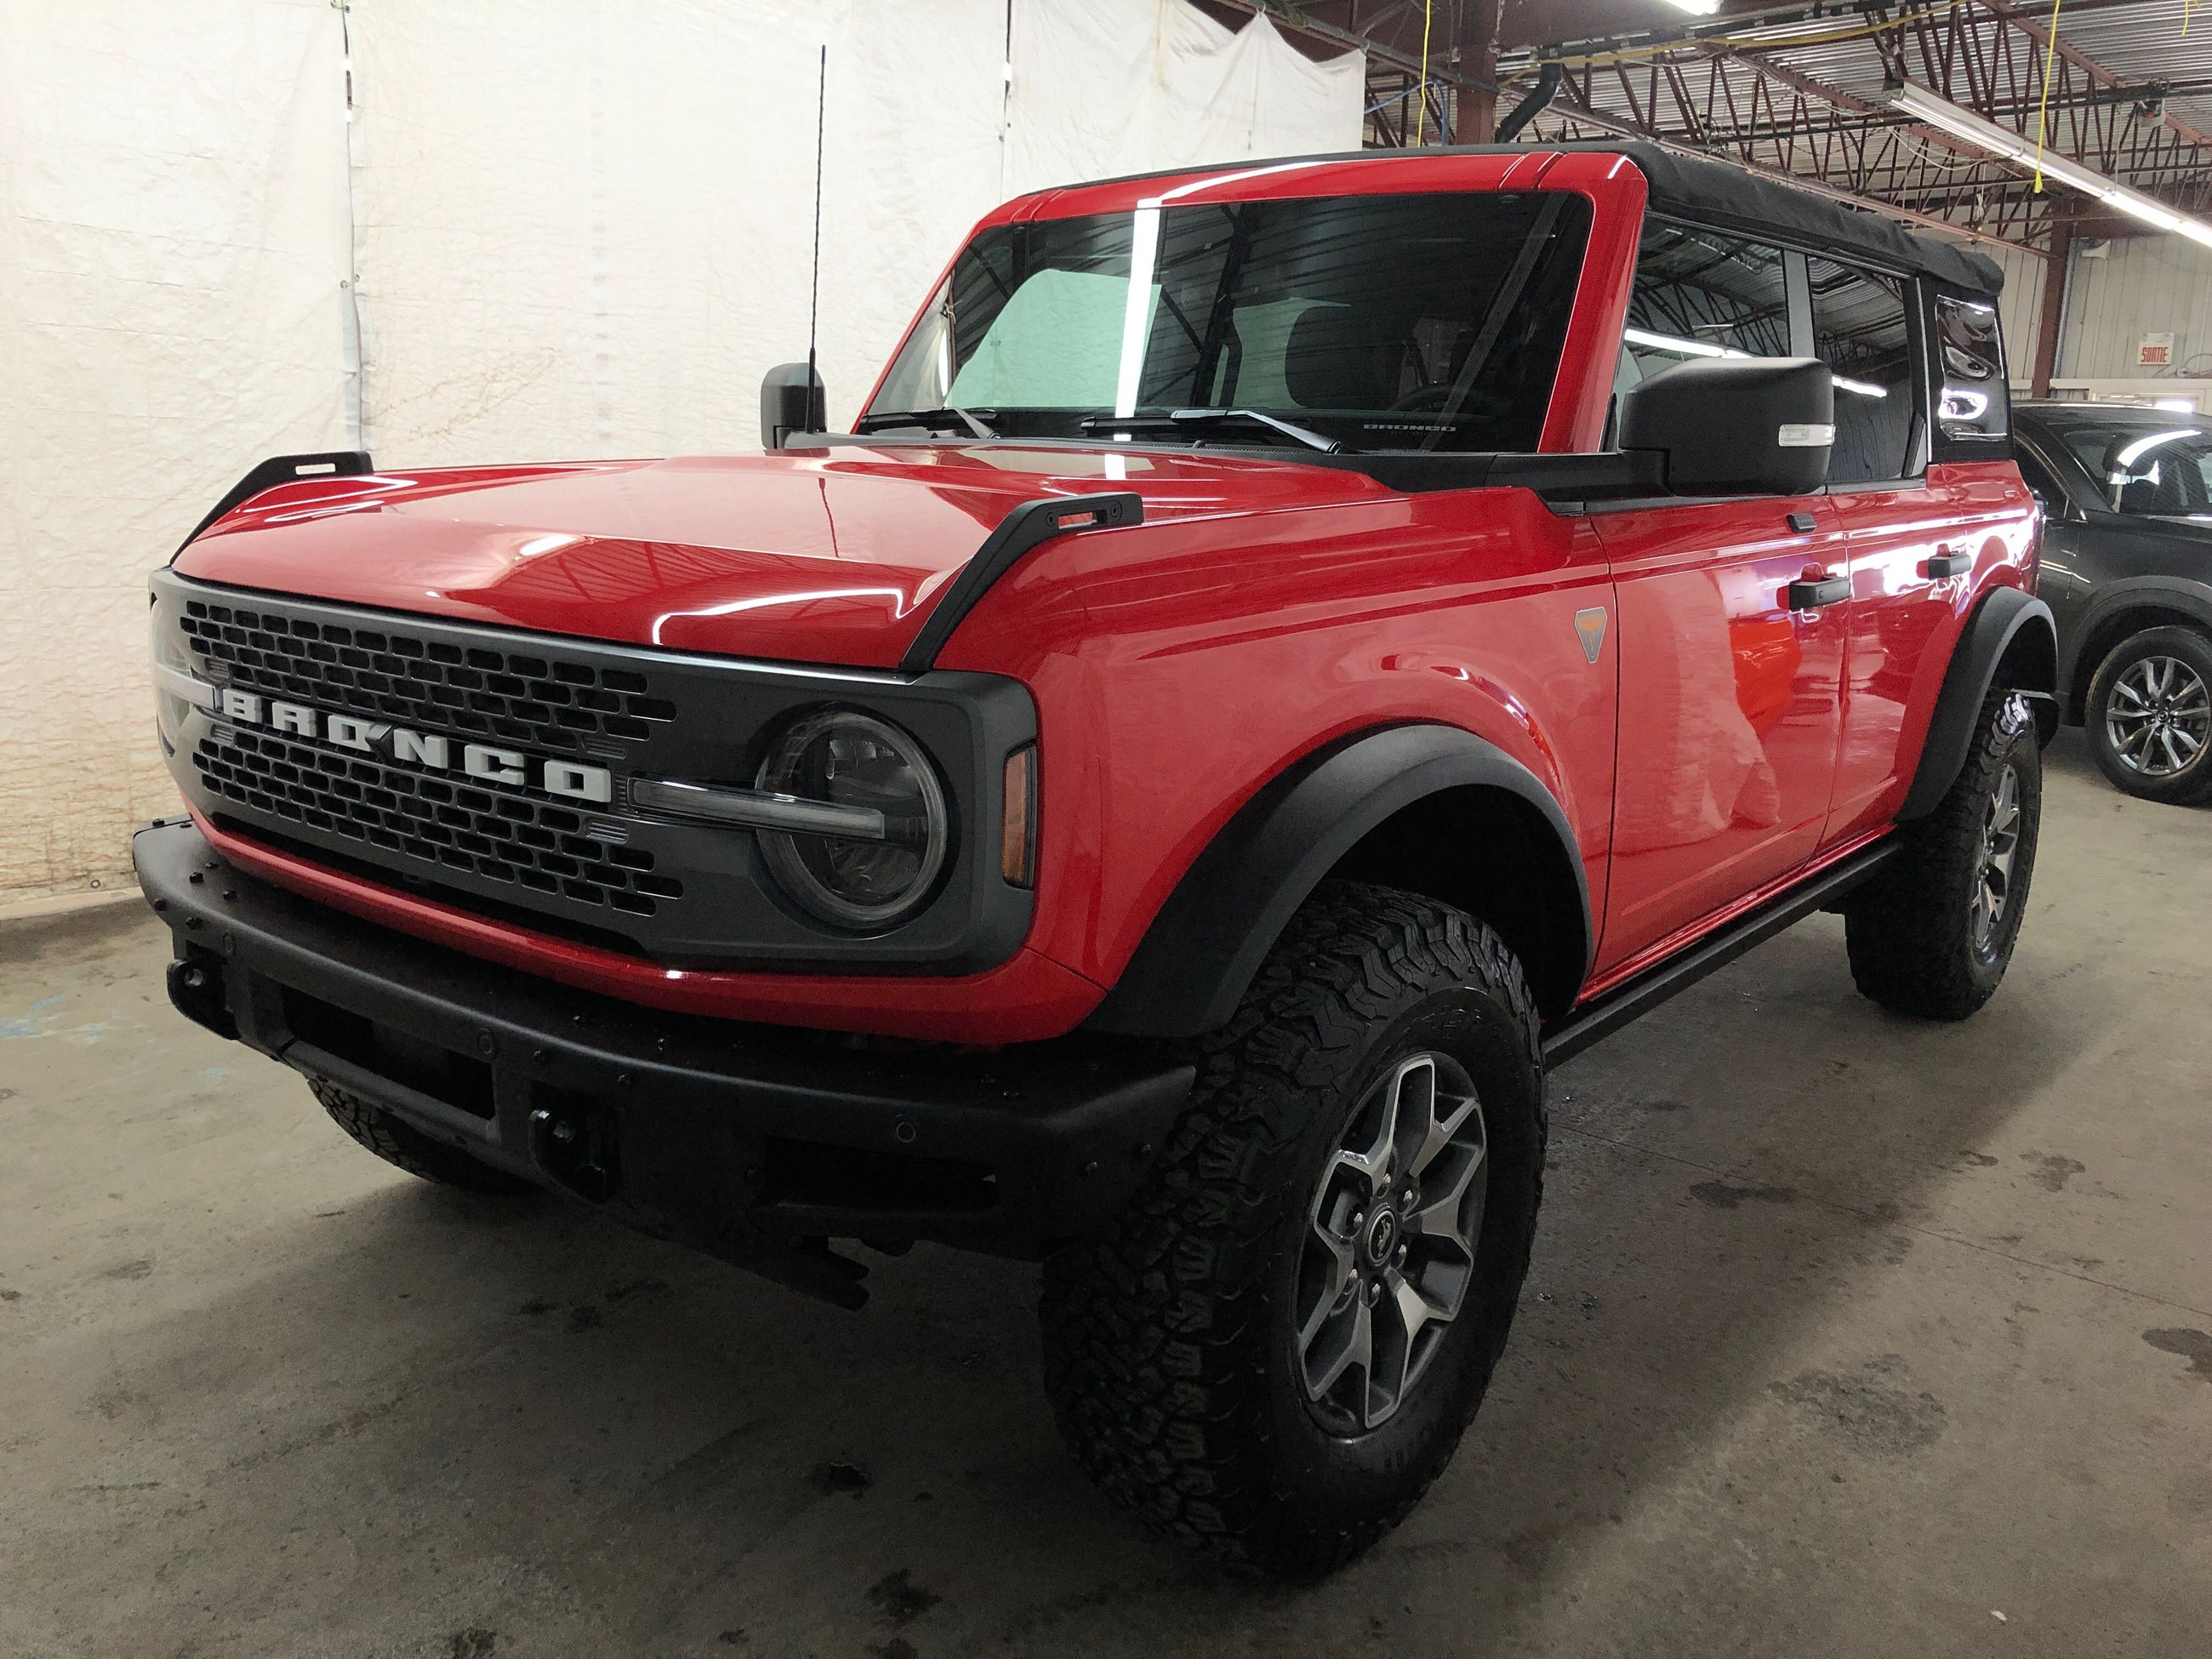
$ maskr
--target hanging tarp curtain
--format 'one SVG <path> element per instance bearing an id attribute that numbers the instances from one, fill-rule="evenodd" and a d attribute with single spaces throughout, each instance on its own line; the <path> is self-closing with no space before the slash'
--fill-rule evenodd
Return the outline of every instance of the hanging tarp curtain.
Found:
<path id="1" fill-rule="evenodd" d="M 95 6 L 0 0 L 0 688 L 10 761 L 0 772 L 0 902 L 120 875 L 130 826 L 175 804 L 152 747 L 143 666 L 144 576 L 222 489 L 264 455 L 366 444 L 385 465 L 713 451 L 754 443 L 762 372 L 805 353 L 818 50 L 829 46 L 820 349 L 833 416 L 848 416 L 944 259 L 974 219 L 1004 196 L 1054 183 L 1196 161 L 1358 148 L 1364 69 L 1357 56 L 1316 65 L 1260 20 L 1233 33 L 1177 0 L 359 0 L 341 9 L 323 0 L 106 0 Z"/>

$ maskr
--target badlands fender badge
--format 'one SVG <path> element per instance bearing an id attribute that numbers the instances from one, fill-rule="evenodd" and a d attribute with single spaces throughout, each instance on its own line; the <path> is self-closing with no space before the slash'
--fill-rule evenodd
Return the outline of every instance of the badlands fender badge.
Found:
<path id="1" fill-rule="evenodd" d="M 1574 623 L 1588 662 L 1595 665 L 1599 659 L 1607 625 L 1607 612 L 1602 606 L 1579 610 L 1574 616 Z"/>

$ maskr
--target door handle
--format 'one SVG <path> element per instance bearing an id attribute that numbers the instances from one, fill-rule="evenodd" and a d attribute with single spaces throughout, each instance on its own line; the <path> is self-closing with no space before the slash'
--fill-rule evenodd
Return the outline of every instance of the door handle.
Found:
<path id="1" fill-rule="evenodd" d="M 1942 551 L 1929 558 L 1924 563 L 1924 574 L 1927 578 L 1935 580 L 1947 580 L 1955 574 L 1962 561 L 1948 551 Z"/>
<path id="2" fill-rule="evenodd" d="M 1811 610 L 1847 599 L 1851 592 L 1849 576 L 1841 574 L 1808 576 L 1789 584 L 1786 591 L 1789 608 L 1793 611 Z"/>

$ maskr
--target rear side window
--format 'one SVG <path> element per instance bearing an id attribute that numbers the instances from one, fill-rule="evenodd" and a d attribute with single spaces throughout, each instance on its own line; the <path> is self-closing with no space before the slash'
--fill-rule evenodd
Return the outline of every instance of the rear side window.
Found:
<path id="1" fill-rule="evenodd" d="M 1692 357 L 1789 356 L 1790 332 L 1784 256 L 1779 249 L 1729 234 L 1650 220 L 1642 238 L 1615 388 L 1619 392 Z"/>
<path id="2" fill-rule="evenodd" d="M 1902 479 L 1919 471 L 1918 451 L 1924 429 L 1919 420 L 1919 380 L 1907 309 L 1907 285 L 1897 278 L 1856 269 L 1818 256 L 1808 258 L 1814 355 L 1834 373 L 1836 428 L 1829 477 L 1836 484 Z"/>
<path id="3" fill-rule="evenodd" d="M 1948 295 L 1937 295 L 1934 307 L 1936 360 L 1941 386 L 1937 418 L 1943 436 L 1953 439 L 1999 439 L 2008 433 L 2008 403 L 1997 312 L 1992 305 Z"/>

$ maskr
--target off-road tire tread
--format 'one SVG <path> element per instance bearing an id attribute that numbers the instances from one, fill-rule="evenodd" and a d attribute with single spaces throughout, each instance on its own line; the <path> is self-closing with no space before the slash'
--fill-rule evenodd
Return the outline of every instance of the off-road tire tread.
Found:
<path id="1" fill-rule="evenodd" d="M 1341 1095 L 1370 1025 L 1401 1010 L 1412 995 L 1449 983 L 1484 987 L 1506 1003 L 1540 1078 L 1539 1013 L 1520 963 L 1491 928 L 1459 911 L 1396 890 L 1332 881 L 1297 912 L 1229 1024 L 1200 1043 L 1199 1081 L 1141 1188 L 1112 1237 L 1070 1248 L 1047 1261 L 1041 1305 L 1046 1384 L 1061 1432 L 1088 1474 L 1155 1529 L 1209 1553 L 1237 1573 L 1311 1578 L 1335 1570 L 1398 1522 L 1449 1461 L 1466 1422 L 1458 1421 L 1394 1514 L 1349 1528 L 1318 1516 L 1286 1540 L 1285 1518 L 1251 1472 L 1267 1440 L 1263 1334 L 1255 1333 L 1267 1252 L 1302 1131 Z M 1468 1417 L 1480 1400 L 1505 1339 L 1504 1327 L 1489 1334 Z M 1532 1202 L 1516 1261 L 1492 1264 L 1519 1283 L 1525 1273 L 1538 1206 Z M 1539 1187 L 1546 1126 L 1540 1087 L 1534 1129 Z"/>
<path id="2" fill-rule="evenodd" d="M 1862 994 L 1894 1012 L 1938 1021 L 1961 1021 L 1986 1004 L 1996 986 L 1974 974 L 1968 914 L 1958 897 L 1978 873 L 1983 813 L 2007 756 L 2018 749 L 2040 773 L 2033 720 L 2007 737 L 2001 727 L 2013 690 L 1999 686 L 1985 696 L 1972 747 L 1959 776 L 1935 810 L 1899 831 L 1904 843 L 1892 860 L 1844 906 L 1847 954 L 1854 981 Z M 2032 855 L 2011 900 L 2016 915 L 2027 902 L 2033 874 Z"/>
<path id="3" fill-rule="evenodd" d="M 486 1194 L 511 1195 L 538 1191 L 532 1183 L 474 1159 L 460 1150 L 434 1140 L 378 1107 L 375 1103 L 325 1079 L 309 1078 L 309 1088 L 330 1115 L 351 1139 L 386 1162 L 414 1176 L 442 1185 Z"/>

